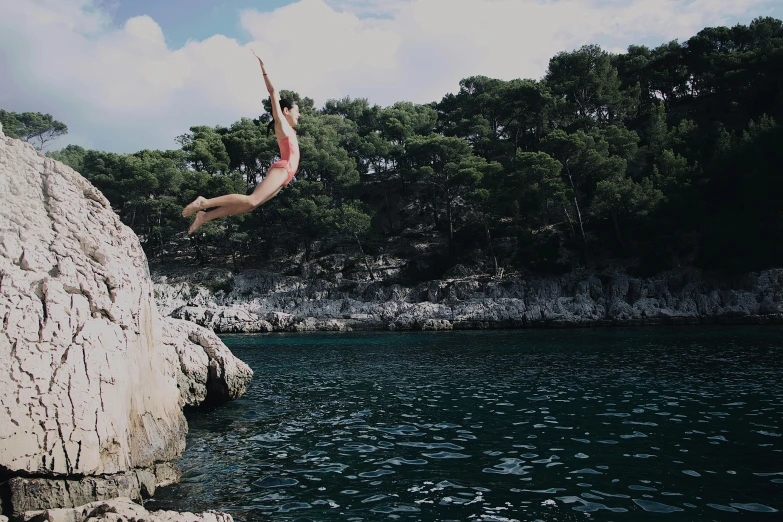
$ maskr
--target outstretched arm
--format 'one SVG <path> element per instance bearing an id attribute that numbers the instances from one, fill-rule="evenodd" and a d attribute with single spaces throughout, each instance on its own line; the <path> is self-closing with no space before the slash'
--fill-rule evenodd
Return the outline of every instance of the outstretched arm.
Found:
<path id="1" fill-rule="evenodd" d="M 262 70 L 264 80 L 271 99 L 272 111 L 273 118 L 277 121 L 282 121 L 283 115 L 281 114 L 279 105 L 280 97 L 278 92 L 271 82 L 265 68 L 263 61 L 251 49 L 251 51 L 258 60 L 259 63 Z"/>

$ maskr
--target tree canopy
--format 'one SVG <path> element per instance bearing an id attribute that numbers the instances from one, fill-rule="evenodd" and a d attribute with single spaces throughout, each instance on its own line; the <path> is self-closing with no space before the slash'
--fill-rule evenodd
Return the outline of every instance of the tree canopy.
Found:
<path id="1" fill-rule="evenodd" d="M 295 181 L 256 212 L 210 223 L 194 237 L 187 238 L 180 208 L 198 195 L 211 196 L 251 190 L 278 156 L 277 143 L 266 131 L 269 115 L 221 126 L 195 126 L 177 139 L 181 149 L 120 155 L 70 146 L 49 155 L 74 167 L 105 193 L 122 219 L 138 233 L 150 257 L 206 260 L 220 255 L 246 265 L 300 252 L 306 260 L 342 247 L 375 277 L 368 259 L 392 248 L 408 261 L 408 277 L 435 277 L 456 263 L 469 264 L 491 274 L 501 269 L 561 272 L 583 266 L 621 262 L 647 273 L 688 264 L 731 272 L 783 265 L 783 228 L 783 152 L 783 22 L 760 17 L 747 26 L 706 28 L 684 42 L 672 41 L 653 48 L 635 45 L 616 55 L 593 44 L 554 55 L 543 78 L 503 80 L 474 75 L 461 81 L 457 91 L 427 105 L 401 101 L 383 108 L 361 97 L 330 100 L 318 109 L 311 99 L 285 90 L 283 94 L 298 101 L 302 112 L 299 129 L 302 159 Z M 43 145 L 67 128 L 47 115 L 34 117 L 0 111 L 6 133 Z M 427 246 L 425 264 L 409 238 Z"/>
<path id="2" fill-rule="evenodd" d="M 21 139 L 32 143 L 38 150 L 42 151 L 45 147 L 45 145 L 59 137 L 68 133 L 68 127 L 63 123 L 54 119 L 51 114 L 43 114 L 36 112 L 15 113 L 0 109 L 0 123 L 2 123 L 4 133 L 11 137 Z"/>

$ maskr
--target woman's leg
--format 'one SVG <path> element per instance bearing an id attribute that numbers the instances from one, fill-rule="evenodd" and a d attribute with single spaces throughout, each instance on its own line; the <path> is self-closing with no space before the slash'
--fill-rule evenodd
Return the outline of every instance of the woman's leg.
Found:
<path id="1" fill-rule="evenodd" d="M 195 200 L 183 210 L 183 215 L 187 215 L 197 211 L 195 220 L 187 232 L 191 234 L 203 224 L 220 217 L 250 212 L 276 195 L 289 175 L 284 168 L 274 168 L 269 170 L 260 184 L 256 186 L 252 194 L 248 196 L 239 194 L 230 194 L 210 199 L 200 197 Z M 201 208 L 219 207 L 209 212 L 200 211 Z M 189 208 L 194 210 L 186 214 Z"/>
<path id="2" fill-rule="evenodd" d="M 268 183 L 272 182 L 280 188 L 287 178 L 288 172 L 283 168 L 272 168 L 267 173 L 263 181 L 256 187 L 251 195 L 233 194 L 229 194 L 210 199 L 200 196 L 184 208 L 182 212 L 184 218 L 198 211 L 209 208 L 231 206 L 229 207 L 247 208 L 247 210 L 240 210 L 233 213 L 249 212 L 275 195 L 276 191 L 269 192 Z"/>

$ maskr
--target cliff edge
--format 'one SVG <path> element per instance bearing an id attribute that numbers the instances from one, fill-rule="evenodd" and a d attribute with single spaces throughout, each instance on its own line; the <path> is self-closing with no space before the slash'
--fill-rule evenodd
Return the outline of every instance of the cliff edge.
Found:
<path id="1" fill-rule="evenodd" d="M 170 463 L 184 450 L 187 427 L 182 406 L 236 398 L 242 394 L 253 372 L 233 356 L 214 334 L 191 323 L 162 317 L 156 308 L 147 262 L 136 235 L 117 218 L 108 201 L 93 185 L 67 166 L 41 155 L 30 144 L 0 134 L 0 422 L 0 493 L 2 514 L 18 518 L 26 511 L 76 506 L 103 499 L 124 496 L 137 499 L 154 493 L 155 487 L 178 480 L 178 472 Z"/>

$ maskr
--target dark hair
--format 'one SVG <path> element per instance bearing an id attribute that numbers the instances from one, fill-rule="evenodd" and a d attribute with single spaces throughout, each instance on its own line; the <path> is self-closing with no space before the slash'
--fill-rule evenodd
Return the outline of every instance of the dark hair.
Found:
<path id="1" fill-rule="evenodd" d="M 280 99 L 279 103 L 281 111 L 284 109 L 288 109 L 291 110 L 297 103 L 294 99 Z M 274 129 L 275 121 L 273 117 L 269 123 L 268 122 L 267 129 L 267 137 L 269 134 L 270 130 Z"/>

